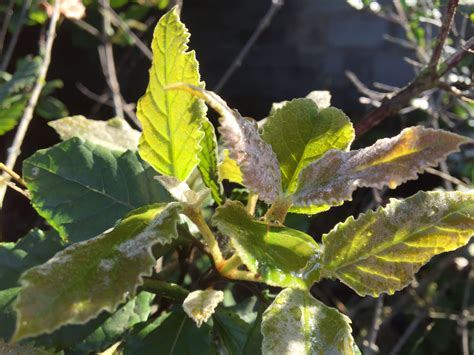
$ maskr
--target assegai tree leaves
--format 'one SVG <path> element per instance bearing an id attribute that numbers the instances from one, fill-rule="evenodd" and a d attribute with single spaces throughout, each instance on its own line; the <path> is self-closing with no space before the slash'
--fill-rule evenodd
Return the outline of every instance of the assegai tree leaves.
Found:
<path id="1" fill-rule="evenodd" d="M 289 355 L 298 354 L 302 355 L 319 354 L 338 354 L 351 355 L 355 354 L 353 349 L 354 341 L 351 334 L 350 319 L 335 309 L 326 306 L 311 296 L 308 291 L 293 289 L 284 289 L 276 298 L 263 314 L 262 327 L 263 340 L 262 351 L 264 355 L 276 354 Z"/>
<path id="2" fill-rule="evenodd" d="M 219 230 L 231 239 L 231 243 L 235 250 L 249 270 L 258 275 L 262 282 L 275 286 L 304 288 L 311 284 L 319 278 L 319 261 L 321 254 L 319 247 L 312 237 L 300 231 L 255 220 L 247 212 L 241 202 L 227 201 L 224 205 L 218 208 L 212 220 Z"/>
<path id="3" fill-rule="evenodd" d="M 189 32 L 181 21 L 175 8 L 160 19 L 155 31 L 152 43 L 153 57 L 149 84 L 145 94 L 138 102 L 137 115 L 143 127 L 143 132 L 140 142 L 139 149 L 141 157 L 148 162 L 159 172 L 164 175 L 173 176 L 183 181 L 188 177 L 199 162 L 200 143 L 204 136 L 201 126 L 206 117 L 206 108 L 203 102 L 187 92 L 164 90 L 168 85 L 180 82 L 186 82 L 203 88 L 194 51 L 188 51 Z"/>
<path id="4" fill-rule="evenodd" d="M 151 249 L 154 244 L 168 244 L 177 238 L 176 224 L 178 220 L 179 204 L 173 203 L 169 205 L 155 205 L 141 208 L 128 215 L 112 229 L 90 240 L 74 244 L 56 255 L 46 263 L 28 270 L 21 278 L 22 288 L 15 306 L 18 315 L 16 332 L 14 337 L 16 340 L 44 333 L 49 333 L 65 324 L 82 324 L 95 317 L 102 311 L 113 312 L 124 301 L 134 296 L 137 287 L 143 283 L 142 276 L 150 276 L 155 262 Z"/>
<path id="5" fill-rule="evenodd" d="M 145 205 L 172 200 L 169 194 L 154 178 L 157 173 L 134 152 L 128 151 L 124 153 L 113 151 L 78 138 L 74 138 L 47 149 L 39 150 L 23 162 L 23 176 L 30 192 L 32 205 L 42 217 L 58 231 L 62 237 L 74 242 L 86 240 L 96 236 L 113 225 L 128 212 Z"/>
<path id="6" fill-rule="evenodd" d="M 415 126 L 403 130 L 399 135 L 392 138 L 381 139 L 369 147 L 348 152 L 337 150 L 332 150 L 326 153 L 322 158 L 306 167 L 300 175 L 297 190 L 293 197 L 294 206 L 326 205 L 324 204 L 337 205 L 352 198 L 353 191 L 359 187 L 367 187 L 380 188 L 384 186 L 394 188 L 408 180 L 414 179 L 428 167 L 435 166 L 449 154 L 458 150 L 461 144 L 472 142 L 469 138 L 445 131 L 424 128 L 420 126 Z"/>
<path id="7" fill-rule="evenodd" d="M 324 248 L 323 265 L 323 275 L 330 277 L 336 277 L 362 295 L 377 296 L 382 293 L 392 294 L 408 285 L 413 279 L 416 272 L 435 255 L 456 249 L 466 244 L 474 233 L 474 194 L 467 194 L 459 192 L 420 192 L 405 200 L 393 200 L 385 207 L 361 215 L 356 219 L 350 217 L 343 223 L 338 224 L 333 230 L 323 237 Z"/>

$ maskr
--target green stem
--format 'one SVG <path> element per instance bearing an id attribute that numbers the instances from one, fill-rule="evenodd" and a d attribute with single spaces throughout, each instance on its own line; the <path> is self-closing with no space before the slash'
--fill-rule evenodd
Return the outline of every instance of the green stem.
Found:
<path id="1" fill-rule="evenodd" d="M 258 201 L 258 194 L 250 193 L 248 197 L 247 205 L 246 208 L 247 211 L 250 215 L 254 215 L 255 213 L 256 206 Z"/>
<path id="2" fill-rule="evenodd" d="M 144 283 L 141 287 L 142 290 L 156 294 L 162 297 L 181 302 L 186 298 L 189 293 L 189 291 L 176 284 L 170 283 L 164 281 L 153 279 L 148 278 L 144 278 Z"/>
<path id="3" fill-rule="evenodd" d="M 206 222 L 204 217 L 200 209 L 190 206 L 188 206 L 184 211 L 184 213 L 198 228 L 201 233 L 203 238 L 205 241 L 216 266 L 219 270 L 220 265 L 225 262 L 221 252 L 217 241 L 213 233 L 210 229 Z"/>
<path id="4" fill-rule="evenodd" d="M 292 202 L 289 198 L 278 198 L 271 206 L 269 210 L 267 212 L 264 217 L 265 221 L 272 222 L 276 221 L 282 224 L 283 224 L 286 218 L 288 211 L 291 206 Z"/>
<path id="5" fill-rule="evenodd" d="M 223 276 L 226 276 L 228 273 L 242 265 L 242 262 L 240 258 L 237 254 L 234 254 L 233 256 L 226 260 L 222 267 L 219 271 Z"/>

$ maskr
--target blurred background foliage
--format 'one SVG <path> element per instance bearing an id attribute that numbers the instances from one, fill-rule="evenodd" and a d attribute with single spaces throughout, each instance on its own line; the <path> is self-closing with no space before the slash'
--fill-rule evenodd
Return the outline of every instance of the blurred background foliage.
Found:
<path id="1" fill-rule="evenodd" d="M 382 106 L 429 65 L 448 3 L 441 0 L 319 0 L 259 1 L 203 0 L 182 2 L 182 17 L 192 33 L 191 44 L 201 64 L 201 73 L 209 89 L 217 89 L 228 102 L 246 115 L 261 119 L 265 118 L 274 102 L 305 96 L 311 90 L 330 90 L 334 106 L 342 108 L 356 124 L 367 118 L 368 113 Z M 121 114 L 114 99 L 118 92 L 124 116 L 136 127 L 135 104 L 146 88 L 150 63 L 149 45 L 157 19 L 177 1 L 159 0 L 85 0 L 74 3 L 70 14 L 62 13 L 47 78 L 14 171 L 21 171 L 21 161 L 37 150 L 59 142 L 59 138 L 47 124 L 48 120 L 76 114 L 102 120 Z M 315 285 L 312 291 L 318 298 L 349 315 L 353 322 L 354 334 L 364 353 L 396 354 L 446 354 L 474 352 L 474 293 L 472 289 L 474 245 L 469 245 L 457 252 L 437 257 L 418 274 L 418 281 L 396 295 L 379 299 L 361 298 L 340 283 L 328 281 Z M 470 45 L 471 53 L 427 89 L 405 102 L 400 110 L 360 137 L 355 143 L 356 147 L 365 146 L 378 138 L 395 135 L 404 127 L 418 124 L 445 129 L 474 137 L 474 109 L 472 40 L 474 17 L 472 0 L 462 0 L 442 52 L 441 61 L 454 55 L 464 46 Z M 4 161 L 38 74 L 48 17 L 48 2 L 36 0 L 4 0 L 0 5 L 0 44 L 0 161 Z M 407 197 L 419 190 L 446 189 L 471 189 L 474 176 L 474 150 L 468 147 L 437 169 L 431 169 L 418 180 L 391 191 L 359 190 L 351 202 L 311 218 L 294 215 L 288 217 L 288 225 L 308 232 L 318 240 L 337 223 L 348 217 L 385 203 L 392 197 Z M 24 197 L 8 190 L 1 214 L 1 238 L 14 242 L 33 227 L 46 227 Z M 233 197 L 246 200 L 246 191 L 234 188 Z M 110 59 L 115 67 L 117 84 L 111 76 Z M 111 60 L 104 48 L 109 45 L 113 48 Z M 242 288 L 240 298 L 247 296 L 248 291 Z M 204 270 L 209 266 L 196 264 Z"/>

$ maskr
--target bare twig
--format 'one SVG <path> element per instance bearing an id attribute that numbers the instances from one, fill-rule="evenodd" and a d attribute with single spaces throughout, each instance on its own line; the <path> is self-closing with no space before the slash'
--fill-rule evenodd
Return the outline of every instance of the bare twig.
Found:
<path id="1" fill-rule="evenodd" d="M 421 322 L 426 318 L 428 314 L 428 310 L 425 310 L 420 312 L 416 318 L 412 321 L 393 348 L 389 355 L 395 355 L 400 353 L 400 351 L 410 337 L 418 327 Z"/>
<path id="2" fill-rule="evenodd" d="M 99 30 L 98 30 L 93 26 L 86 22 L 81 19 L 73 19 L 72 21 L 79 27 L 91 35 L 100 39 L 101 38 L 101 34 Z"/>
<path id="3" fill-rule="evenodd" d="M 383 297 L 383 296 L 382 294 L 376 301 L 374 310 L 374 314 L 371 327 L 370 332 L 367 339 L 367 343 L 364 354 L 368 354 L 370 355 L 378 352 L 379 350 L 376 344 L 377 336 L 380 329 L 380 325 L 382 324 Z"/>
<path id="4" fill-rule="evenodd" d="M 456 178 L 447 173 L 438 170 L 433 168 L 427 168 L 424 170 L 430 174 L 438 176 L 445 180 L 450 182 L 454 184 L 459 186 L 468 187 L 469 185 L 459 179 Z"/>
<path id="5" fill-rule="evenodd" d="M 6 34 L 7 33 L 11 18 L 13 14 L 13 9 L 15 2 L 15 0 L 10 0 L 9 4 L 5 10 L 5 14 L 0 32 L 0 58 L 3 52 L 3 47 Z"/>
<path id="6" fill-rule="evenodd" d="M 468 307 L 469 300 L 471 291 L 471 282 L 474 277 L 474 269 L 471 268 L 468 274 L 464 289 L 462 307 L 461 313 L 461 317 L 458 322 L 461 329 L 462 343 L 463 355 L 468 355 L 471 353 L 469 347 L 469 332 L 467 324 L 468 322 L 468 318 L 470 314 Z"/>
<path id="7" fill-rule="evenodd" d="M 32 0 L 24 0 L 16 26 L 12 36 L 7 50 L 1 64 L 0 69 L 2 71 L 6 71 L 14 51 L 20 33 L 28 13 L 28 9 L 30 8 Z"/>
<path id="8" fill-rule="evenodd" d="M 20 121 L 12 144 L 8 151 L 6 162 L 6 167 L 12 170 L 21 151 L 21 147 L 30 123 L 33 117 L 34 110 L 36 106 L 42 89 L 44 85 L 49 66 L 51 59 L 51 53 L 55 37 L 57 24 L 60 15 L 59 8 L 60 0 L 55 0 L 54 5 L 53 12 L 48 29 L 46 37 L 46 44 L 45 44 L 43 61 L 39 70 L 38 77 L 35 84 L 22 117 Z M 6 190 L 6 186 L 0 186 L 0 209 L 2 206 Z M 8 179 L 9 175 L 6 174 L 3 176 Z"/>
<path id="9" fill-rule="evenodd" d="M 0 162 L 0 170 L 7 174 L 14 180 L 23 186 L 27 187 L 25 182 L 21 177 L 21 176 L 12 170 L 13 169 L 6 166 L 6 165 Z"/>
<path id="10" fill-rule="evenodd" d="M 459 4 L 459 0 L 449 0 L 445 14 L 436 42 L 430 61 L 428 65 L 428 69 L 436 70 L 436 68 L 440 60 L 445 43 L 450 31 L 455 14 Z"/>
<path id="11" fill-rule="evenodd" d="M 7 179 L 6 177 L 0 176 L 0 186 L 4 186 L 3 188 L 9 187 L 15 191 L 19 192 L 21 194 L 25 197 L 29 199 L 30 199 L 30 195 L 28 190 L 24 190 L 12 182 Z"/>
<path id="12" fill-rule="evenodd" d="M 112 31 L 111 22 L 109 14 L 106 10 L 109 6 L 109 0 L 100 0 L 99 3 L 103 10 L 103 42 L 101 46 L 99 46 L 99 56 L 105 77 L 112 95 L 113 102 L 114 104 L 115 116 L 122 118 L 124 117 L 123 106 L 120 92 L 120 88 L 117 77 L 115 67 L 112 44 L 110 40 L 110 34 Z"/>
<path id="13" fill-rule="evenodd" d="M 247 42 L 216 85 L 213 90 L 217 93 L 221 91 L 224 86 L 237 69 L 241 66 L 243 61 L 249 52 L 263 32 L 270 24 L 273 18 L 278 11 L 284 4 L 284 0 L 271 0 L 271 4 L 269 8 L 264 16 L 260 21 L 258 25 Z"/>

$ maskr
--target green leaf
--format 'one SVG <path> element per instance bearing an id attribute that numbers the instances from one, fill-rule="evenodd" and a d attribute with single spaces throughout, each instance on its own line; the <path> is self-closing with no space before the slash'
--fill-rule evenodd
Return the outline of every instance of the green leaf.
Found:
<path id="1" fill-rule="evenodd" d="M 332 149 L 348 150 L 354 138 L 354 130 L 350 121 L 342 111 L 334 108 L 319 109 L 312 99 L 303 99 L 291 100 L 271 115 L 265 123 L 262 136 L 264 140 L 270 144 L 278 159 L 282 175 L 283 192 L 290 194 L 296 190 L 298 176 L 303 168 L 320 158 L 323 154 Z"/>
<path id="2" fill-rule="evenodd" d="M 172 355 L 193 354 L 205 355 L 210 354 L 214 354 L 211 333 L 211 327 L 206 324 L 199 328 L 195 324 L 182 310 L 176 310 L 159 318 L 140 329 L 127 338 L 124 349 L 124 355 L 134 355 L 138 354 L 145 355 L 156 355 L 158 348 L 160 353 Z"/>
<path id="3" fill-rule="evenodd" d="M 156 173 L 134 153 L 129 151 L 123 153 L 112 151 L 89 142 L 85 142 L 77 137 L 47 149 L 38 151 L 23 162 L 23 175 L 31 194 L 33 207 L 59 232 L 62 237 L 74 242 L 86 240 L 113 226 L 115 222 L 129 212 L 144 205 L 172 200 L 164 188 L 154 178 Z"/>
<path id="4" fill-rule="evenodd" d="M 169 205 L 156 205 L 144 207 L 133 212 L 120 221 L 113 229 L 90 240 L 74 244 L 58 254 L 46 263 L 29 270 L 21 277 L 22 288 L 15 307 L 18 313 L 17 328 L 14 336 L 16 340 L 50 332 L 65 324 L 82 324 L 95 317 L 102 311 L 112 312 L 127 299 L 134 296 L 137 287 L 143 283 L 142 276 L 150 276 L 155 262 L 151 249 L 154 244 L 168 244 L 177 237 L 176 225 L 178 218 L 178 213 L 181 208 L 179 204 L 173 203 Z"/>
<path id="5" fill-rule="evenodd" d="M 16 243 L 0 243 L 0 290 L 2 290 L 18 286 L 18 279 L 23 272 L 37 265 L 44 263 L 56 253 L 64 248 L 64 244 L 55 231 L 44 232 L 38 229 L 34 229 Z"/>
<path id="6" fill-rule="evenodd" d="M 244 347 L 243 354 L 261 355 L 262 351 L 263 336 L 261 330 L 261 326 L 263 313 L 258 311 L 257 317 L 254 322 L 251 329 L 249 330 L 247 339 Z"/>
<path id="7" fill-rule="evenodd" d="M 94 144 L 102 146 L 112 150 L 120 151 L 133 150 L 137 150 L 140 132 L 134 129 L 123 119 L 117 117 L 106 121 L 89 120 L 83 116 L 72 116 L 53 121 L 48 123 L 59 135 L 62 140 L 67 140 L 74 137 L 79 137 Z"/>
<path id="8" fill-rule="evenodd" d="M 219 120 L 220 124 L 219 131 L 229 151 L 229 156 L 236 161 L 239 166 L 242 173 L 244 185 L 254 193 L 259 195 L 262 200 L 270 204 L 276 200 L 282 194 L 281 185 L 281 175 L 276 156 L 270 145 L 263 141 L 258 131 L 257 123 L 251 118 L 242 117 L 238 112 L 228 107 L 226 102 L 216 94 L 198 87 L 188 84 L 182 83 L 175 85 L 169 88 L 179 91 L 186 91 L 202 99 L 217 112 L 220 116 Z"/>
<path id="9" fill-rule="evenodd" d="M 219 206 L 224 200 L 223 195 L 223 188 L 218 176 L 217 153 L 217 139 L 213 125 L 206 118 L 203 122 L 202 128 L 205 134 L 204 138 L 201 142 L 202 151 L 198 154 L 200 162 L 198 166 L 200 172 L 204 183 L 210 190 L 213 198 Z"/>
<path id="10" fill-rule="evenodd" d="M 165 89 L 168 85 L 179 82 L 184 82 L 203 87 L 200 77 L 194 51 L 188 51 L 189 32 L 179 18 L 176 7 L 162 17 L 156 27 L 152 44 L 153 54 L 153 62 L 150 71 L 150 82 L 145 94 L 138 102 L 137 115 L 143 127 L 143 133 L 140 140 L 139 150 L 141 157 L 152 165 L 156 170 L 164 175 L 173 176 L 182 181 L 186 179 L 199 162 L 200 143 L 204 135 L 201 129 L 202 123 L 206 116 L 206 108 L 202 101 L 185 92 L 169 91 Z"/>
<path id="11" fill-rule="evenodd" d="M 198 328 L 204 323 L 206 323 L 215 311 L 216 307 L 224 300 L 224 293 L 219 290 L 197 290 L 188 294 L 186 298 L 183 302 L 183 309 L 190 318 L 194 320 Z"/>
<path id="12" fill-rule="evenodd" d="M 19 286 L 16 288 L 12 288 L 0 291 L 0 338 L 5 341 L 9 341 L 13 334 L 15 329 L 16 320 L 16 316 L 15 312 L 13 308 L 13 304 L 20 290 Z"/>
<path id="13" fill-rule="evenodd" d="M 273 286 L 306 288 L 310 284 L 319 279 L 318 261 L 321 256 L 319 247 L 312 237 L 302 232 L 288 228 L 255 220 L 248 214 L 243 205 L 239 202 L 228 200 L 225 204 L 217 209 L 212 221 L 222 233 L 231 238 L 231 243 L 242 261 L 250 271 L 259 275 L 261 281 Z M 306 267 L 312 265 L 311 269 Z"/>
<path id="14" fill-rule="evenodd" d="M 327 205 L 338 205 L 352 198 L 353 191 L 359 187 L 367 187 L 380 188 L 387 186 L 394 188 L 408 180 L 414 179 L 427 168 L 435 166 L 449 154 L 458 150 L 461 144 L 472 142 L 469 138 L 441 130 L 427 129 L 420 126 L 406 128 L 396 137 L 378 140 L 373 146 L 348 152 L 337 150 L 332 150 L 326 153 L 322 158 L 306 167 L 300 175 L 298 188 L 293 197 L 293 204 L 298 207 Z"/>
<path id="15" fill-rule="evenodd" d="M 351 334 L 350 319 L 333 308 L 328 307 L 314 298 L 307 291 L 291 289 L 285 289 L 278 295 L 270 306 L 264 313 L 262 324 L 263 343 L 262 348 L 262 354 L 302 355 L 307 354 L 343 354 L 347 355 L 354 354 L 353 346 L 354 342 Z"/>
<path id="16" fill-rule="evenodd" d="M 51 352 L 28 345 L 22 345 L 16 344 L 6 343 L 0 340 L 0 353 L 2 354 L 15 355 L 51 355 Z"/>
<path id="17" fill-rule="evenodd" d="M 413 279 L 415 274 L 432 256 L 445 252 L 454 250 L 466 244 L 474 233 L 474 194 L 467 194 L 459 192 L 420 192 L 405 200 L 393 200 L 385 207 L 360 215 L 358 219 L 351 217 L 344 222 L 337 225 L 331 232 L 324 236 L 323 276 L 336 277 L 352 288 L 359 294 L 377 296 L 382 293 L 392 294 L 408 285 Z"/>
<path id="18" fill-rule="evenodd" d="M 67 108 L 65 104 L 61 101 L 55 97 L 47 96 L 48 97 L 43 97 L 39 99 L 37 106 L 35 107 L 35 111 L 38 115 L 47 120 L 54 120 L 63 117 L 67 116 L 69 113 Z"/>
<path id="19" fill-rule="evenodd" d="M 86 352 L 102 351 L 116 342 L 127 330 L 132 328 L 137 323 L 146 321 L 151 311 L 151 301 L 155 298 L 153 294 L 146 292 L 141 292 L 133 299 L 121 307 L 113 314 L 99 327 L 85 339 L 78 344 L 75 348 Z"/>
<path id="20" fill-rule="evenodd" d="M 222 162 L 218 166 L 219 180 L 221 181 L 226 180 L 243 185 L 243 180 L 242 173 L 240 169 L 235 160 L 231 159 L 229 156 L 229 152 L 226 148 L 223 152 L 224 156 Z"/>
<path id="21" fill-rule="evenodd" d="M 11 130 L 15 127 L 22 116 L 24 110 L 28 101 L 28 97 L 22 94 L 21 94 L 11 96 L 0 102 L 0 136 L 6 133 Z"/>
<path id="22" fill-rule="evenodd" d="M 213 316 L 214 324 L 213 330 L 219 339 L 219 344 L 222 349 L 220 353 L 231 355 L 236 355 L 245 354 L 244 350 L 248 337 L 250 326 L 239 317 L 236 313 L 224 308 L 219 308 Z M 247 353 L 248 354 L 255 354 L 253 353 Z"/>

